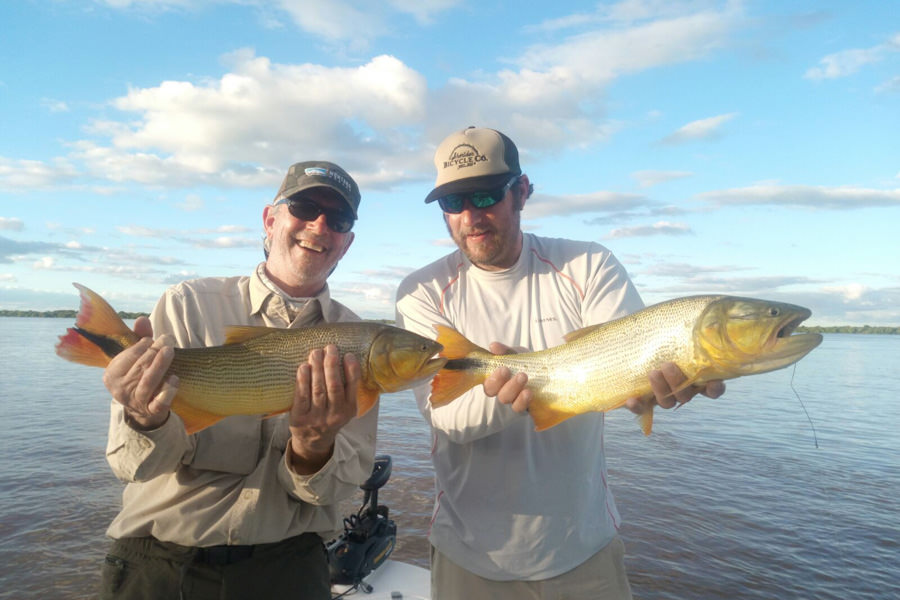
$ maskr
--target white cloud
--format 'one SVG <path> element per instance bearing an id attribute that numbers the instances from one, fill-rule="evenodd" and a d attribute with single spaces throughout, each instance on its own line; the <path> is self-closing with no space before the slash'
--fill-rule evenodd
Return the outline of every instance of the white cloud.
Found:
<path id="1" fill-rule="evenodd" d="M 631 173 L 631 177 L 642 187 L 651 187 L 669 181 L 691 177 L 694 173 L 683 171 L 667 171 L 645 170 Z"/>
<path id="2" fill-rule="evenodd" d="M 0 230 L 15 231 L 20 231 L 24 230 L 24 223 L 21 219 L 12 217 L 0 217 Z"/>
<path id="3" fill-rule="evenodd" d="M 91 131 L 111 138 L 108 147 L 87 140 L 77 145 L 76 156 L 90 167 L 94 174 L 113 180 L 169 185 L 203 182 L 234 185 L 276 185 L 285 162 L 298 157 L 298 149 L 314 148 L 322 156 L 340 157 L 342 165 L 364 182 L 366 172 L 390 167 L 407 146 L 408 124 L 422 121 L 425 110 L 425 79 L 392 56 L 379 56 L 356 68 L 330 68 L 312 64 L 282 65 L 244 50 L 230 54 L 231 71 L 219 79 L 201 82 L 167 81 L 150 88 L 134 89 L 111 104 L 122 112 L 138 114 L 137 121 L 94 121 Z M 247 164 L 274 165 L 269 168 L 251 167 Z"/>
<path id="4" fill-rule="evenodd" d="M 900 206 L 900 188 L 889 190 L 867 188 L 761 184 L 752 186 L 707 192 L 698 195 L 699 199 L 719 205 L 765 205 L 798 206 L 826 209 L 857 209 L 875 207 L 893 207 Z"/>
<path id="5" fill-rule="evenodd" d="M 57 186 L 71 184 L 78 176 L 78 169 L 67 159 L 57 159 L 50 162 L 22 159 L 11 159 L 0 156 L 0 191 L 17 191 L 27 189 L 46 189 Z"/>
<path id="6" fill-rule="evenodd" d="M 608 192 L 594 192 L 596 193 L 573 195 L 559 195 L 537 194 L 527 200 L 523 214 L 524 219 L 533 219 L 547 217 L 599 212 L 617 212 L 630 211 L 648 204 L 646 197 L 635 194 Z"/>
<path id="7" fill-rule="evenodd" d="M 728 113 L 694 121 L 686 124 L 662 140 L 662 143 L 672 145 L 679 144 L 691 141 L 714 139 L 721 136 L 721 130 L 724 124 L 733 119 L 738 113 Z"/>
<path id="8" fill-rule="evenodd" d="M 838 286 L 827 286 L 823 287 L 823 291 L 830 294 L 836 294 L 843 298 L 844 302 L 856 302 L 862 298 L 866 293 L 870 291 L 869 287 L 859 283 L 850 283 Z"/>
<path id="9" fill-rule="evenodd" d="M 682 223 L 676 223 L 661 221 L 652 225 L 644 226 L 637 226 L 613 229 L 608 235 L 604 236 L 607 239 L 617 239 L 633 237 L 643 237 L 659 235 L 684 235 L 693 233 L 689 225 Z"/>
<path id="10" fill-rule="evenodd" d="M 870 48 L 860 49 L 849 49 L 827 55 L 820 60 L 819 66 L 808 69 L 804 76 L 806 79 L 817 80 L 841 78 L 854 74 L 867 65 L 882 61 L 889 52 L 900 51 L 900 32 L 886 42 Z"/>

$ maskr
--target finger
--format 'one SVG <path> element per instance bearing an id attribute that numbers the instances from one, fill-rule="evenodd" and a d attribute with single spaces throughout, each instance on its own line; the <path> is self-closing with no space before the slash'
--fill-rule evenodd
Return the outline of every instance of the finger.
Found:
<path id="1" fill-rule="evenodd" d="M 512 374 L 509 368 L 505 366 L 501 366 L 493 371 L 485 380 L 483 384 L 483 388 L 486 395 L 491 396 L 497 396 L 501 389 L 511 378 Z"/>
<path id="2" fill-rule="evenodd" d="M 524 414 L 529 411 L 530 405 L 533 400 L 533 394 L 532 390 L 525 388 L 519 393 L 511 404 L 512 409 L 517 413 Z"/>
<path id="3" fill-rule="evenodd" d="M 308 359 L 308 363 L 310 367 L 310 384 L 309 388 L 310 412 L 320 411 L 327 403 L 327 384 L 324 371 L 324 359 L 325 353 L 323 349 L 315 349 L 310 352 Z"/>
<path id="4" fill-rule="evenodd" d="M 334 402 L 340 403 L 345 398 L 345 385 L 343 379 L 343 367 L 340 354 L 336 346 L 329 345 L 324 348 L 323 355 L 323 372 L 326 395 L 326 399 L 329 403 Z"/>
<path id="5" fill-rule="evenodd" d="M 489 346 L 489 351 L 493 354 L 497 355 L 501 355 L 512 354 L 513 352 L 511 348 L 499 342 L 492 342 Z"/>
<path id="6" fill-rule="evenodd" d="M 726 387 L 724 382 L 720 380 L 714 380 L 708 382 L 702 392 L 706 397 L 714 399 L 720 397 L 725 393 Z"/>
<path id="7" fill-rule="evenodd" d="M 641 397 L 635 397 L 627 399 L 625 405 L 628 410 L 637 415 L 642 415 L 656 404 L 655 394 L 651 393 Z"/>
<path id="8" fill-rule="evenodd" d="M 152 328 L 151 323 L 148 317 L 144 316 L 139 316 L 135 321 L 133 331 L 140 337 L 152 337 Z"/>
<path id="9" fill-rule="evenodd" d="M 132 395 L 133 399 L 146 408 L 157 392 L 165 377 L 174 356 L 174 349 L 169 346 L 155 343 L 144 353 L 131 369 L 130 373 L 137 377 L 138 382 Z"/>
<path id="10" fill-rule="evenodd" d="M 648 377 L 656 403 L 663 408 L 670 408 L 677 403 L 676 399 L 671 395 L 671 389 L 666 380 L 662 371 L 658 369 L 649 372 Z"/>
<path id="11" fill-rule="evenodd" d="M 177 376 L 172 375 L 165 379 L 160 387 L 158 392 L 154 398 L 147 404 L 147 409 L 150 414 L 156 415 L 160 415 L 168 412 L 171 408 L 172 403 L 177 392 L 179 381 Z"/>
<path id="12" fill-rule="evenodd" d="M 296 385 L 293 403 L 291 410 L 291 421 L 293 422 L 308 414 L 311 409 L 310 391 L 312 375 L 310 363 L 299 364 L 296 375 Z"/>
<path id="13" fill-rule="evenodd" d="M 362 375 L 362 368 L 358 358 L 353 353 L 349 353 L 344 356 L 343 362 L 345 379 L 346 380 L 345 391 L 352 417 L 357 414 L 358 402 L 358 395 L 361 383 Z"/>
<path id="14" fill-rule="evenodd" d="M 503 385 L 497 395 L 497 400 L 502 403 L 512 405 L 526 389 L 528 379 L 527 374 L 521 372 L 514 375 L 507 383 Z M 527 403 L 530 402 L 530 397 L 525 401 L 525 405 L 521 410 L 527 409 Z"/>

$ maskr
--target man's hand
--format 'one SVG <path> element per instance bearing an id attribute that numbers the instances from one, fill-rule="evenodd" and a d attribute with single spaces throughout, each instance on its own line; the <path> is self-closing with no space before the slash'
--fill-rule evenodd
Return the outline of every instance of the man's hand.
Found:
<path id="1" fill-rule="evenodd" d="M 692 385 L 676 392 L 672 392 L 681 386 L 687 378 L 676 364 L 672 362 L 662 364 L 659 369 L 651 371 L 648 375 L 653 394 L 651 397 L 637 398 L 631 398 L 626 401 L 626 407 L 634 413 L 639 415 L 644 413 L 646 409 L 655 405 L 668 409 L 687 403 L 698 393 L 710 398 L 717 398 L 725 392 L 725 385 L 723 381 L 717 380 L 710 381 L 702 386 Z"/>
<path id="2" fill-rule="evenodd" d="M 104 371 L 103 382 L 116 401 L 124 406 L 127 421 L 136 429 L 150 430 L 160 426 L 168 419 L 171 404 L 177 391 L 178 380 L 176 376 L 165 377 L 174 356 L 174 339 L 167 334 L 154 341 L 150 321 L 145 317 L 139 317 L 135 322 L 134 330 L 142 339 L 113 358 Z"/>
<path id="3" fill-rule="evenodd" d="M 307 362 L 300 365 L 297 372 L 297 386 L 290 414 L 291 448 L 291 463 L 295 472 L 302 475 L 313 474 L 322 468 L 331 456 L 337 434 L 357 413 L 357 395 L 361 379 L 361 367 L 356 355 L 345 354 L 342 366 L 339 351 L 335 345 L 329 345 L 324 348 L 311 351 Z"/>
<path id="4" fill-rule="evenodd" d="M 506 367 L 500 367 L 490 374 L 484 382 L 483 387 L 485 394 L 489 396 L 495 396 L 500 403 L 510 405 L 515 412 L 522 414 L 527 412 L 533 397 L 532 390 L 525 388 L 529 377 L 524 373 L 518 373 L 513 376 L 510 370 Z M 517 353 L 513 349 L 498 342 L 492 342 L 489 347 L 490 352 L 497 355 Z"/>

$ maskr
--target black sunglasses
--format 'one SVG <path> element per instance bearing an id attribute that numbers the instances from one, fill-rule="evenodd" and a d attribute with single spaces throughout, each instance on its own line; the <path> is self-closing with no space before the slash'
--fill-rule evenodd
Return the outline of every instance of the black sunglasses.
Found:
<path id="1" fill-rule="evenodd" d="M 520 176 L 516 175 L 503 186 L 494 190 L 473 192 L 458 194 L 449 194 L 436 199 L 445 213 L 458 214 L 462 212 L 467 198 L 474 208 L 483 209 L 488 208 L 500 202 L 505 196 L 508 190 L 519 181 Z"/>
<path id="2" fill-rule="evenodd" d="M 293 196 L 294 197 L 283 198 L 275 202 L 274 205 L 284 204 L 288 204 L 288 209 L 291 215 L 299 220 L 310 221 L 315 221 L 320 215 L 324 214 L 328 227 L 336 233 L 346 233 L 350 231 L 354 225 L 355 219 L 353 216 L 345 211 L 324 208 L 314 201 L 308 198 Z"/>

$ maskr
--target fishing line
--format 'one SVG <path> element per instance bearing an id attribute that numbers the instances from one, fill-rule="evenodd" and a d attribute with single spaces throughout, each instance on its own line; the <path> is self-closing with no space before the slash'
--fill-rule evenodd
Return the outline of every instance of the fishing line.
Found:
<path id="1" fill-rule="evenodd" d="M 792 390 L 797 398 L 803 410 L 806 415 L 812 429 L 814 437 L 814 442 L 817 449 L 819 448 L 818 444 L 816 431 L 812 420 L 800 396 L 794 387 L 793 382 L 796 371 L 797 364 L 795 363 L 793 368 L 790 382 L 790 386 Z"/>

